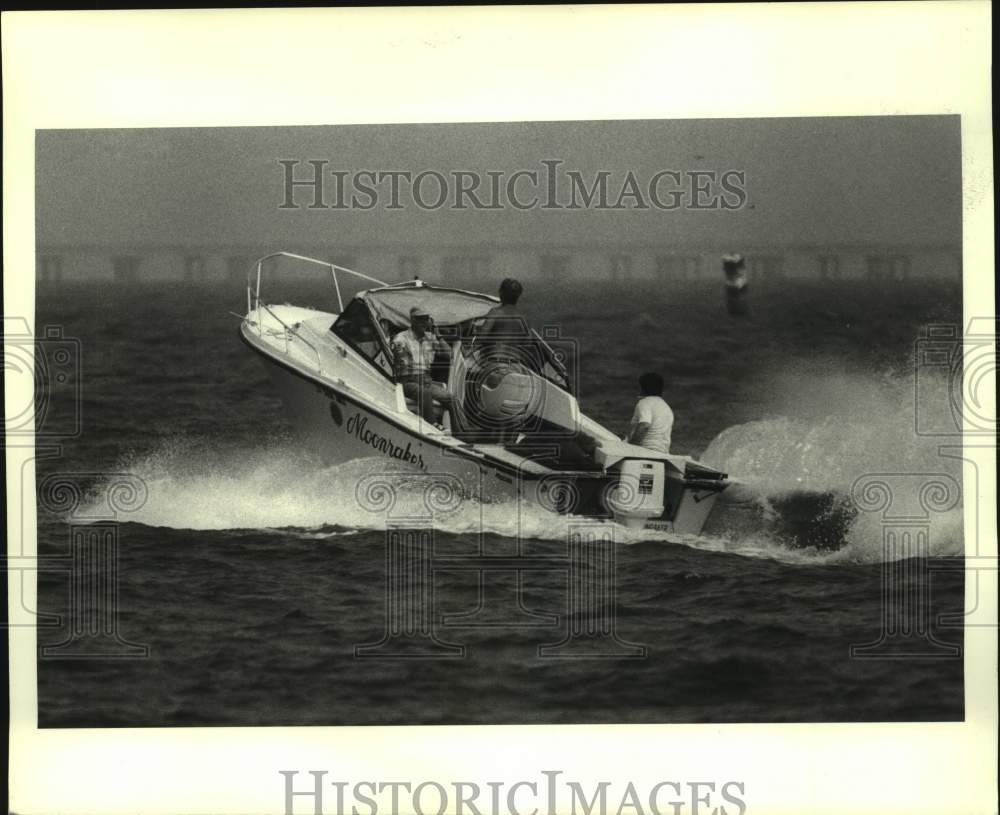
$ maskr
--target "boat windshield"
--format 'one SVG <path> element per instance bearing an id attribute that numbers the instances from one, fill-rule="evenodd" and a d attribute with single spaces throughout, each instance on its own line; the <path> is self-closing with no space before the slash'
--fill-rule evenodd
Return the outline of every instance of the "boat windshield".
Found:
<path id="1" fill-rule="evenodd" d="M 392 336 L 410 326 L 410 310 L 418 306 L 430 314 L 442 337 L 450 343 L 456 339 L 471 337 L 474 330 L 473 324 L 499 304 L 499 299 L 485 294 L 413 283 L 368 290 L 357 296 L 364 301 L 378 325 L 381 335 L 381 353 L 365 353 L 366 344 L 342 331 L 342 324 L 353 331 L 355 320 L 347 318 L 358 316 L 365 309 L 349 307 L 331 329 L 336 333 L 345 335 L 359 351 L 380 365 L 384 372 L 391 370 L 388 347 Z M 537 349 L 536 362 L 530 366 L 539 374 L 561 388 L 572 393 L 572 384 L 561 357 L 532 329 L 528 342 Z M 466 353 L 472 352 L 473 345 L 464 348 Z"/>

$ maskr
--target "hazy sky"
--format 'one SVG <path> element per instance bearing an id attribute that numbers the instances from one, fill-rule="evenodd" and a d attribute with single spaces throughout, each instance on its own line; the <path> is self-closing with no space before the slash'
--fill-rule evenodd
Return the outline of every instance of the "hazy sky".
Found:
<path id="1" fill-rule="evenodd" d="M 961 239 L 961 183 L 960 130 L 957 116 L 785 119 L 187 129 L 43 131 L 37 133 L 37 235 L 39 244 L 276 244 L 285 248 L 320 243 L 367 245 L 544 244 L 657 243 L 696 246 L 766 246 L 788 244 L 959 243 Z M 747 205 L 735 210 L 513 210 L 421 211 L 404 190 L 402 210 L 387 210 L 389 187 L 383 182 L 378 206 L 371 211 L 306 208 L 313 198 L 307 189 L 295 193 L 301 209 L 282 210 L 285 172 L 278 159 L 326 160 L 326 171 L 399 171 L 476 172 L 484 178 L 479 197 L 489 199 L 487 172 L 504 172 L 504 183 L 517 169 L 543 171 L 542 160 L 562 160 L 561 170 L 579 170 L 589 185 L 595 172 L 608 171 L 612 204 L 631 169 L 643 191 L 657 171 L 744 171 Z M 433 178 L 424 187 L 425 200 L 437 197 Z M 333 178 L 327 177 L 327 203 L 334 202 Z M 560 198 L 568 200 L 568 182 L 561 177 Z M 527 180 L 522 180 L 521 201 L 531 197 Z M 304 162 L 296 173 L 312 174 Z"/>

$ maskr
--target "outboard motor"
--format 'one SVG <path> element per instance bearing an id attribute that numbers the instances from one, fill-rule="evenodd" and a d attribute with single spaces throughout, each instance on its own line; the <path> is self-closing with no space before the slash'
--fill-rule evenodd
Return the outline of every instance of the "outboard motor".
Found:
<path id="1" fill-rule="evenodd" d="M 664 512 L 665 478 L 665 469 L 662 461 L 638 459 L 623 459 L 615 464 L 611 470 L 618 477 L 605 489 L 605 504 L 617 523 L 633 528 L 642 528 L 647 520 L 661 516 Z"/>

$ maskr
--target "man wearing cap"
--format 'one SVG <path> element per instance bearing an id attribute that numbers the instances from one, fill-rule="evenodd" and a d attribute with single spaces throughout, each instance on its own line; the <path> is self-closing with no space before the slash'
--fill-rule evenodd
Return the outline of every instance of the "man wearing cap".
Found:
<path id="1" fill-rule="evenodd" d="M 437 423 L 438 417 L 434 402 L 447 406 L 452 402 L 451 396 L 446 387 L 431 379 L 431 368 L 436 353 L 450 354 L 447 344 L 432 332 L 432 321 L 428 312 L 418 305 L 410 310 L 410 328 L 401 332 L 394 337 L 391 344 L 397 381 L 402 384 L 405 396 L 417 402 L 420 415 L 429 422 Z"/>

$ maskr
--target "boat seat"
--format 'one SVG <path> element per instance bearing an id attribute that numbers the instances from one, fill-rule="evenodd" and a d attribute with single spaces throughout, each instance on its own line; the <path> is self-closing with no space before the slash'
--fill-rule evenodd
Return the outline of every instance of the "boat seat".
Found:
<path id="1" fill-rule="evenodd" d="M 404 395 L 404 399 L 406 407 L 408 410 L 414 413 L 419 413 L 419 407 L 417 401 Z M 437 399 L 433 399 L 433 403 L 439 407 L 443 407 Z"/>
<path id="2" fill-rule="evenodd" d="M 418 416 L 421 415 L 417 401 L 406 396 L 402 392 L 402 387 L 398 385 L 399 389 L 399 394 L 401 395 L 406 408 L 410 412 Z M 434 405 L 441 409 L 442 415 L 442 421 L 444 428 L 450 432 L 452 424 L 451 419 L 451 411 L 447 410 L 437 399 L 433 400 Z"/>

